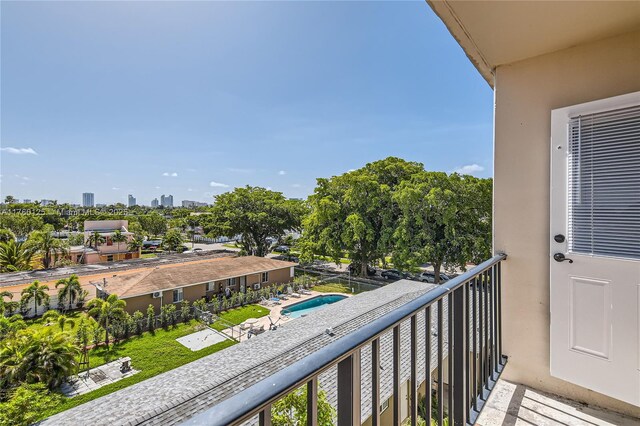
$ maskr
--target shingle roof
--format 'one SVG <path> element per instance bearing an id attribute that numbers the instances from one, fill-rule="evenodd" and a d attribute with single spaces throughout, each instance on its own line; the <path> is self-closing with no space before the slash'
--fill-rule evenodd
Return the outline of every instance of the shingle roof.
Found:
<path id="1" fill-rule="evenodd" d="M 74 425 L 78 424 L 107 425 L 167 425 L 178 424 L 315 351 L 329 343 L 352 332 L 367 323 L 405 304 L 436 286 L 407 280 L 402 280 L 373 291 L 362 293 L 326 307 L 307 316 L 293 320 L 277 330 L 260 335 L 244 342 L 116 392 L 58 414 L 44 421 L 42 425 Z M 387 333 L 381 340 L 381 401 L 391 396 L 392 379 L 391 356 L 391 344 Z M 363 420 L 369 416 L 371 402 L 370 387 L 371 356 L 368 350 L 362 352 L 362 406 Z M 401 330 L 402 373 L 403 381 L 409 376 L 408 326 L 405 321 Z M 320 386 L 327 392 L 330 403 L 336 404 L 335 374 L 330 371 L 320 376 Z M 419 377 L 424 377 L 424 316 L 417 318 L 423 325 L 418 330 Z M 323 333 L 328 326 L 333 328 L 334 337 Z M 437 319 L 437 314 L 432 312 L 432 320 Z M 435 337 L 431 343 L 437 345 Z M 435 364 L 432 357 L 432 369 Z M 433 345 L 432 354 L 436 352 Z"/>
<path id="2" fill-rule="evenodd" d="M 298 263 L 286 262 L 268 258 L 249 256 L 243 257 L 228 257 L 209 259 L 180 264 L 172 264 L 138 271 L 134 271 L 117 274 L 106 280 L 106 292 L 116 294 L 121 298 L 125 298 L 148 294 L 155 292 L 188 286 L 194 284 L 220 280 L 296 266 Z"/>

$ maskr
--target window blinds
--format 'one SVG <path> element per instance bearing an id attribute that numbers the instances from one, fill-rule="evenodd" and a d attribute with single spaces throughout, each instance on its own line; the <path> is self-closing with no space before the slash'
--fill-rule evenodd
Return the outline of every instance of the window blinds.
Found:
<path id="1" fill-rule="evenodd" d="M 569 123 L 569 138 L 568 186 L 569 251 L 578 253 L 640 259 L 640 105 L 631 107 L 572 117 Z"/>

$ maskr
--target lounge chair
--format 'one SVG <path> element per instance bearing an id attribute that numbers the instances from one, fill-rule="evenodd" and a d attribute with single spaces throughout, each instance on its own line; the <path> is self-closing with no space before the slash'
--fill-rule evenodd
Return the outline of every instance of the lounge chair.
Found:
<path id="1" fill-rule="evenodd" d="M 300 290 L 299 288 L 299 293 L 303 294 L 304 295 L 309 295 L 312 293 L 309 290 L 302 288 Z"/>
<path id="2" fill-rule="evenodd" d="M 300 294 L 296 292 L 292 292 L 291 295 L 292 297 L 296 298 L 300 298 L 301 296 Z"/>
<path id="3" fill-rule="evenodd" d="M 274 306 L 274 302 L 271 301 L 266 299 L 265 297 L 261 297 L 261 301 L 260 304 L 265 306 L 270 307 Z"/>

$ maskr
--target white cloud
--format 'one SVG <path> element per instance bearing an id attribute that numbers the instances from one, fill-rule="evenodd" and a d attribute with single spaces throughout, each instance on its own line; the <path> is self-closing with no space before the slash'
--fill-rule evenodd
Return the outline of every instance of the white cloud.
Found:
<path id="1" fill-rule="evenodd" d="M 278 175 L 286 175 L 287 172 L 284 170 L 280 170 L 278 173 Z"/>
<path id="2" fill-rule="evenodd" d="M 255 171 L 255 169 L 247 168 L 236 168 L 230 167 L 226 169 L 228 170 L 227 171 L 235 173 L 254 173 Z"/>
<path id="3" fill-rule="evenodd" d="M 188 188 L 187 190 L 188 192 L 192 192 L 195 191 L 191 188 Z"/>
<path id="4" fill-rule="evenodd" d="M 18 174 L 15 174 L 14 176 L 19 179 L 23 180 L 24 181 L 29 181 L 30 179 L 30 178 L 26 176 L 22 176 Z"/>
<path id="5" fill-rule="evenodd" d="M 155 189 L 159 189 L 162 187 L 158 186 L 155 186 Z"/>
<path id="6" fill-rule="evenodd" d="M 24 155 L 22 154 L 34 155 L 38 155 L 36 151 L 33 149 L 29 147 L 30 148 L 23 148 L 7 147 L 5 148 L 0 148 L 0 151 L 3 151 L 8 153 L 11 154 Z"/>
<path id="7" fill-rule="evenodd" d="M 177 172 L 165 172 L 161 175 L 168 177 L 176 177 L 178 176 Z"/>
<path id="8" fill-rule="evenodd" d="M 223 188 L 227 188 L 230 186 L 226 184 L 213 181 L 211 181 L 209 185 L 210 185 L 210 187 Z"/>
<path id="9" fill-rule="evenodd" d="M 296 183 L 295 183 L 291 185 L 291 187 L 295 188 L 299 188 L 303 185 Z"/>
<path id="10" fill-rule="evenodd" d="M 484 167 L 474 163 L 475 164 L 465 165 L 455 169 L 454 172 L 461 174 L 472 174 L 484 171 Z"/>
<path id="11" fill-rule="evenodd" d="M 112 187 L 112 190 L 120 190 L 120 188 L 116 187 Z"/>

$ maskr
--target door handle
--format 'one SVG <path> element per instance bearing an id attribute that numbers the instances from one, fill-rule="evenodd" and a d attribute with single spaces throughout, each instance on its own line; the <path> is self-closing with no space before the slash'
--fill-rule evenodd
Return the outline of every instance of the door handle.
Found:
<path id="1" fill-rule="evenodd" d="M 573 260 L 569 258 L 565 257 L 566 256 L 562 253 L 555 253 L 553 256 L 554 260 L 558 262 L 568 261 L 569 263 L 573 263 Z"/>

